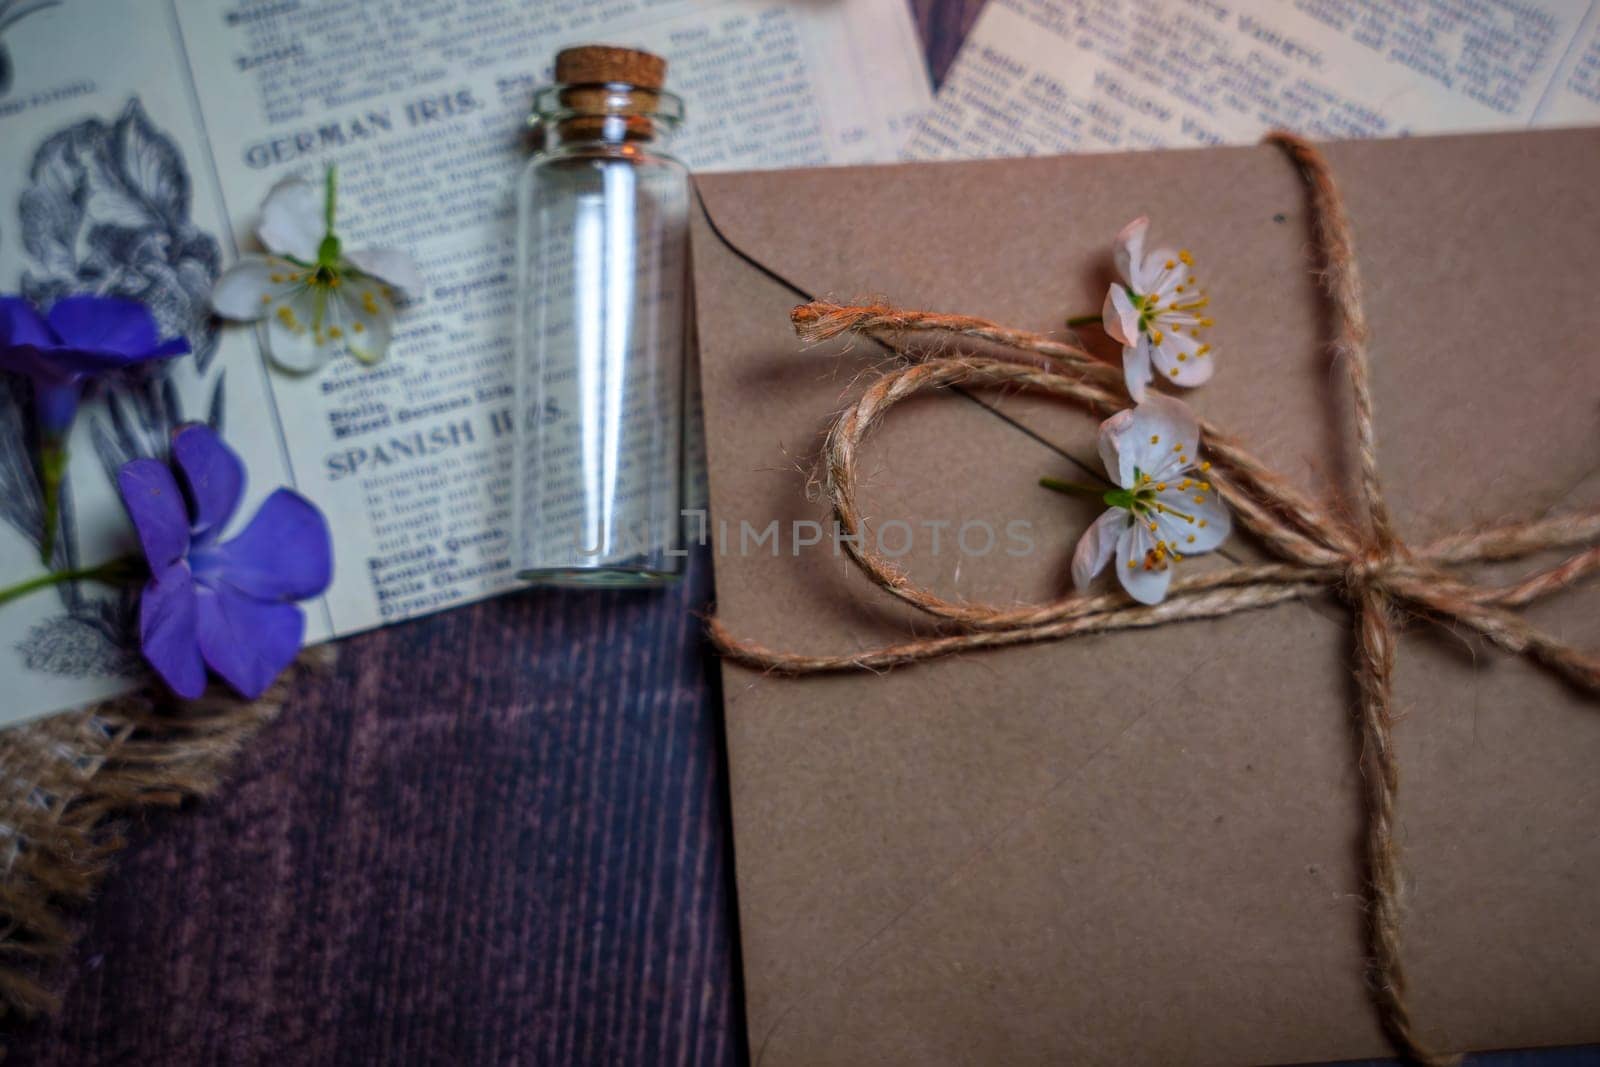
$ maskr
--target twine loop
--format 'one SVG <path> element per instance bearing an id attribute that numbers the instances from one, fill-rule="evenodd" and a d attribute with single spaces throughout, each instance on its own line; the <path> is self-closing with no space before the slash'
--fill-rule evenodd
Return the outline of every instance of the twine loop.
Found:
<path id="1" fill-rule="evenodd" d="M 1349 595 L 1357 596 L 1371 587 L 1387 593 L 1406 580 L 1418 578 L 1418 571 L 1404 543 L 1397 540 L 1388 550 L 1372 546 L 1348 557 L 1343 571 L 1343 584 Z"/>
<path id="2" fill-rule="evenodd" d="M 1344 585 L 1354 595 L 1358 595 L 1371 586 L 1382 586 L 1393 570 L 1393 560 L 1388 557 L 1374 554 L 1356 557 L 1351 559 L 1345 569 L 1344 576 Z"/>
<path id="3" fill-rule="evenodd" d="M 708 620 L 709 636 L 723 657 L 756 669 L 786 675 L 890 668 L 957 653 L 1229 615 L 1337 589 L 1350 606 L 1355 622 L 1357 710 L 1362 730 L 1370 989 L 1380 1022 L 1398 1052 L 1426 1065 L 1450 1064 L 1457 1058 L 1436 1053 L 1413 1031 L 1401 958 L 1403 883 L 1395 834 L 1399 775 L 1392 738 L 1392 688 L 1400 609 L 1477 633 L 1508 652 L 1528 657 L 1591 694 L 1600 693 L 1600 659 L 1536 628 L 1514 610 L 1600 570 L 1600 508 L 1504 523 L 1409 546 L 1397 535 L 1381 484 L 1361 282 L 1349 221 L 1327 162 L 1310 143 L 1282 131 L 1267 138 L 1294 160 L 1309 190 L 1324 291 L 1332 313 L 1331 352 L 1347 374 L 1351 392 L 1358 492 L 1349 520 L 1300 491 L 1220 428 L 1200 420 L 1213 468 L 1209 478 L 1236 518 L 1277 561 L 1218 568 L 1173 578 L 1166 600 L 1147 607 L 1117 593 L 1075 594 L 1045 604 L 993 605 L 949 600 L 915 584 L 902 567 L 868 549 L 855 493 L 858 446 L 894 405 L 921 392 L 956 387 L 1018 389 L 1070 400 L 1102 418 L 1129 406 L 1121 371 L 1074 344 L 968 316 L 933 313 L 873 304 L 849 306 L 813 300 L 791 313 L 797 335 L 812 342 L 849 334 L 867 335 L 907 361 L 880 374 L 832 426 L 822 449 L 822 490 L 843 533 L 844 550 L 875 586 L 940 622 L 940 632 L 881 647 L 831 656 L 778 651 L 734 636 L 715 615 Z M 1548 550 L 1569 551 L 1568 557 L 1505 588 L 1473 584 L 1451 569 L 1464 565 L 1522 558 Z M 981 341 L 1006 351 L 1004 359 L 961 353 L 924 356 L 903 341 L 918 332 Z"/>

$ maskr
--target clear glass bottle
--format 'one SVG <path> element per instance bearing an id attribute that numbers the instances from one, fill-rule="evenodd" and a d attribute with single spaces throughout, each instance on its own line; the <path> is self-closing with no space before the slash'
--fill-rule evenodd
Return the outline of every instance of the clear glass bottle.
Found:
<path id="1" fill-rule="evenodd" d="M 686 329 L 688 325 L 687 226 L 689 195 L 687 167 L 662 150 L 660 141 L 682 121 L 682 101 L 664 90 L 665 60 L 634 50 L 596 46 L 564 50 L 556 60 L 556 84 L 535 93 L 533 121 L 544 140 L 520 176 L 517 189 L 516 434 L 513 492 L 514 548 L 519 577 L 540 584 L 616 587 L 658 585 L 680 577 L 684 562 L 682 523 Z"/>

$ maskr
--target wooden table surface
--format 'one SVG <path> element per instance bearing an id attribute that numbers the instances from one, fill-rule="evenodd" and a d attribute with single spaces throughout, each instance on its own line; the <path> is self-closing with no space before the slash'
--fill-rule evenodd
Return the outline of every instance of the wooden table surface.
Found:
<path id="1" fill-rule="evenodd" d="M 215 799 L 144 819 L 96 905 L 86 913 L 62 1013 L 10 1035 L 8 1062 L 48 1064 L 720 1064 L 745 1062 L 717 671 L 692 612 L 712 599 L 710 559 L 702 552 L 680 589 L 656 594 L 540 592 L 511 596 L 343 641 L 335 674 L 300 693 L 239 762 L 229 784 Z M 942 77 L 983 0 L 912 0 L 934 79 Z"/>

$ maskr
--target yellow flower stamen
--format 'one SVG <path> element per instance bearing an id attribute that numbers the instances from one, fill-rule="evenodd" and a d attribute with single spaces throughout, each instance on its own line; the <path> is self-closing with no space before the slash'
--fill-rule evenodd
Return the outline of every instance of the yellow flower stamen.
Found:
<path id="1" fill-rule="evenodd" d="M 1155 506 L 1159 513 L 1174 515 L 1188 522 L 1194 522 L 1194 517 L 1188 514 L 1156 501 Z M 1152 530 L 1156 527 L 1152 524 Z"/>

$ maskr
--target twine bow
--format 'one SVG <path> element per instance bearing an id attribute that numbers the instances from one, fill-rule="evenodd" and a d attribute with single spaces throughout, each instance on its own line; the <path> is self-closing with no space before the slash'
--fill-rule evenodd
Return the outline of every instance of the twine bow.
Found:
<path id="1" fill-rule="evenodd" d="M 1167 599 L 1154 606 L 1136 605 L 1121 593 L 1070 596 L 1045 604 L 1007 607 L 949 601 L 912 583 L 900 567 L 869 549 L 856 499 L 858 447 L 893 406 L 919 393 L 947 387 L 1016 387 L 1072 400 L 1103 416 L 1128 406 L 1120 371 L 1075 345 L 979 319 L 868 305 L 803 304 L 791 313 L 797 335 L 816 342 L 848 333 L 866 335 L 904 356 L 915 358 L 898 337 L 921 332 L 977 339 L 1017 353 L 1013 359 L 954 354 L 913 362 L 882 374 L 833 425 L 823 446 L 824 488 L 851 560 L 881 589 L 947 624 L 943 634 L 841 655 L 817 656 L 780 652 L 733 636 L 715 616 L 707 627 L 721 654 L 748 667 L 789 675 L 891 667 L 960 652 L 1228 615 L 1309 596 L 1332 587 L 1350 604 L 1356 620 L 1357 680 L 1367 800 L 1365 855 L 1369 878 L 1371 983 L 1381 1023 L 1398 1052 L 1424 1064 L 1450 1064 L 1456 1058 L 1432 1052 L 1414 1033 L 1401 958 L 1401 881 L 1395 832 L 1398 771 L 1392 741 L 1391 693 L 1397 641 L 1397 609 L 1469 628 L 1509 652 L 1529 657 L 1591 693 L 1600 692 L 1600 660 L 1535 627 L 1513 610 L 1600 569 L 1600 508 L 1460 533 L 1413 547 L 1395 531 L 1379 478 L 1365 315 L 1349 222 L 1326 160 L 1310 143 L 1280 131 L 1267 139 L 1289 153 L 1309 187 L 1324 287 L 1334 314 L 1333 356 L 1346 368 L 1352 390 L 1359 485 L 1357 518 L 1345 520 L 1296 489 L 1222 430 L 1200 422 L 1213 464 L 1210 480 L 1245 525 L 1279 562 L 1236 566 L 1174 579 Z M 1473 584 L 1448 569 L 1465 564 L 1515 559 L 1546 550 L 1574 551 L 1566 560 L 1504 588 Z"/>

